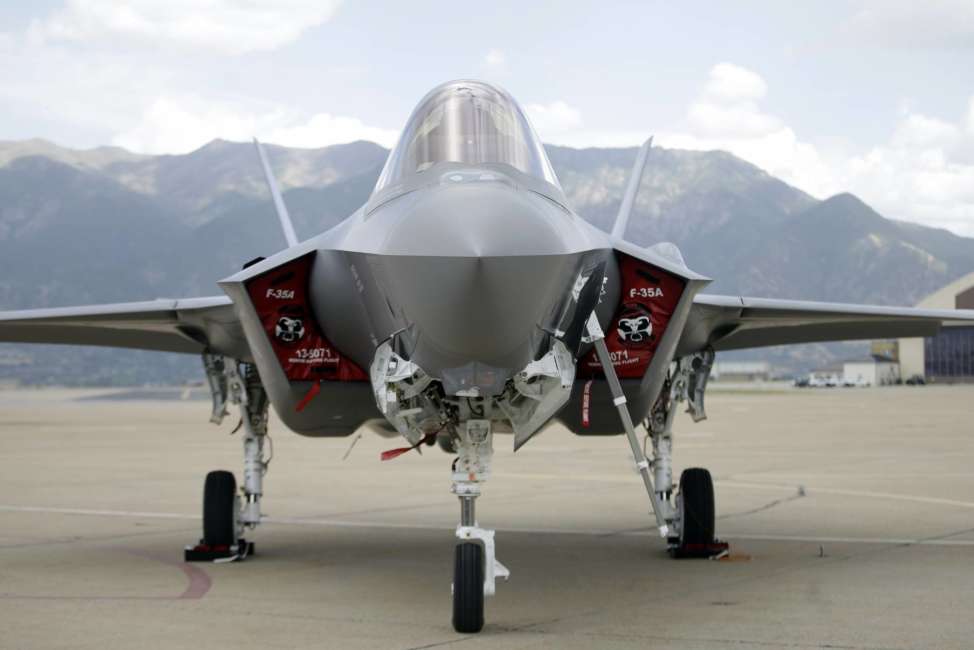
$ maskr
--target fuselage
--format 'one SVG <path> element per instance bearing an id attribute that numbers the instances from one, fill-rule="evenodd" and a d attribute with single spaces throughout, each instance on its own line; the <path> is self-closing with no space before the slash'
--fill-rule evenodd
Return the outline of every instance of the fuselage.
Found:
<path id="1" fill-rule="evenodd" d="M 610 237 L 572 213 L 541 145 L 519 107 L 501 90 L 475 82 L 452 82 L 432 91 L 415 109 L 368 202 L 337 227 L 251 267 L 221 283 L 235 303 L 262 380 L 279 415 L 290 428 L 309 435 L 347 435 L 367 419 L 383 418 L 412 443 L 472 418 L 494 422 L 498 431 L 513 431 L 522 445 L 568 401 L 575 383 L 576 363 L 586 350 L 585 326 L 594 310 L 604 328 L 618 305 L 619 273 Z"/>

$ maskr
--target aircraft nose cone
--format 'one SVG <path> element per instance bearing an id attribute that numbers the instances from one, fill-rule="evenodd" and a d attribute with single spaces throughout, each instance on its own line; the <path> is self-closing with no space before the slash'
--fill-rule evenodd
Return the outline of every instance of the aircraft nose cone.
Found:
<path id="1" fill-rule="evenodd" d="M 504 381 L 532 361 L 547 337 L 544 328 L 557 320 L 577 274 L 579 254 L 479 257 L 398 256 L 382 258 L 383 283 L 401 311 L 409 330 L 399 335 L 407 356 L 432 376 L 442 379 L 448 392 L 454 392 L 472 383 L 480 386 L 481 394 L 492 394 L 502 389 Z"/>
<path id="2" fill-rule="evenodd" d="M 398 321 L 408 328 L 397 337 L 407 357 L 442 382 L 448 393 L 475 382 L 483 395 L 503 389 L 504 381 L 546 351 L 549 339 L 570 297 L 583 261 L 591 246 L 570 213 L 548 198 L 505 182 L 466 182 L 471 174 L 452 173 L 460 180 L 451 181 L 449 173 L 442 182 L 397 199 L 385 215 L 374 214 L 375 221 L 384 222 L 384 239 L 372 262 Z"/>

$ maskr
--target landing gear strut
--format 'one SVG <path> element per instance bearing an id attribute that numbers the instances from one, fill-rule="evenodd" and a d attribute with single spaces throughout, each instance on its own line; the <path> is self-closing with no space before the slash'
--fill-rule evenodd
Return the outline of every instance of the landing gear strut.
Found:
<path id="1" fill-rule="evenodd" d="M 477 522 L 475 509 L 476 499 L 481 493 L 480 485 L 488 478 L 492 453 L 492 434 L 490 421 L 485 419 L 465 421 L 459 429 L 455 445 L 458 455 L 452 467 L 452 490 L 459 498 L 461 509 L 460 523 L 456 530 L 457 544 L 455 549 L 453 589 L 453 624 L 455 631 L 463 633 L 477 633 L 484 626 L 484 598 L 495 594 L 497 577 L 508 580 L 510 571 L 495 558 L 494 530 L 480 528 Z"/>
<path id="2" fill-rule="evenodd" d="M 651 462 L 638 441 L 627 405 L 627 400 L 617 376 L 600 326 L 593 313 L 588 322 L 588 338 L 592 341 L 618 410 L 637 467 L 642 477 L 660 535 L 667 539 L 668 549 L 672 557 L 714 557 L 728 552 L 728 545 L 715 538 L 715 515 L 713 483 L 709 471 L 699 468 L 686 469 L 681 476 L 679 493 L 674 497 L 672 474 L 672 423 L 677 403 L 688 401 L 688 409 L 695 422 L 706 418 L 703 399 L 707 380 L 714 358 L 713 350 L 708 350 L 683 357 L 674 363 L 660 396 L 646 423 L 653 449 Z"/>
<path id="3" fill-rule="evenodd" d="M 679 491 L 673 495 L 672 453 L 673 443 L 672 423 L 679 403 L 687 401 L 687 411 L 695 422 L 705 419 L 704 397 L 707 380 L 714 358 L 713 351 L 707 350 L 680 358 L 672 364 L 671 370 L 660 396 L 645 423 L 652 449 L 652 459 L 650 463 L 654 470 L 657 494 L 665 509 L 665 516 L 670 526 L 670 534 L 667 539 L 669 554 L 675 558 L 707 558 L 719 556 L 728 551 L 728 544 L 717 539 L 715 535 L 715 502 L 712 478 L 708 470 L 701 468 L 687 468 L 680 476 Z"/>
<path id="4" fill-rule="evenodd" d="M 254 553 L 254 544 L 243 537 L 244 529 L 257 527 L 261 519 L 260 500 L 263 494 L 263 478 L 271 459 L 265 456 L 265 443 L 271 439 L 267 436 L 268 400 L 255 366 L 215 355 L 205 354 L 203 358 L 213 400 L 212 422 L 219 424 L 227 413 L 226 406 L 228 401 L 239 405 L 243 432 L 244 466 L 242 491 L 238 494 L 234 474 L 224 470 L 211 471 L 207 476 L 204 487 L 203 512 L 203 536 L 198 545 L 185 548 L 185 561 L 229 561 L 242 560 Z"/>

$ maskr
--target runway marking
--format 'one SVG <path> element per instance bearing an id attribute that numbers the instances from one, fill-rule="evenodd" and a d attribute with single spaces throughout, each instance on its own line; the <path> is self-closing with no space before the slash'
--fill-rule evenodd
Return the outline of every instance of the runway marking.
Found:
<path id="1" fill-rule="evenodd" d="M 895 500 L 929 504 L 944 505 L 969 509 L 974 509 L 974 502 L 963 501 L 933 497 L 929 497 L 881 492 L 810 486 L 806 485 L 805 489 L 808 496 L 813 496 L 817 493 L 844 496 L 854 496 L 870 498 Z M 796 484 L 777 484 L 757 482 L 750 482 L 729 480 L 721 481 L 716 479 L 715 484 L 748 489 L 774 488 L 795 490 Z"/>
<path id="2" fill-rule="evenodd" d="M 944 505 L 974 510 L 974 502 L 923 496 L 823 487 L 804 485 L 807 495 L 824 494 L 895 500 L 929 504 Z M 793 491 L 799 483 L 768 483 L 757 481 L 746 481 L 730 480 L 715 478 L 714 483 L 719 486 L 744 489 Z M 634 471 L 621 476 L 602 476 L 573 474 L 570 479 L 596 482 L 629 483 L 634 481 L 634 477 L 638 476 Z M 564 480 L 565 476 L 555 474 L 533 473 L 496 472 L 494 476 L 500 478 L 541 479 Z"/>
<path id="3" fill-rule="evenodd" d="M 974 539 L 968 540 L 900 538 L 888 538 L 825 536 L 794 536 L 740 532 L 723 534 L 731 540 L 776 541 L 820 543 L 853 543 L 899 545 L 954 546 L 974 546 Z M 347 528 L 370 528 L 433 531 L 453 531 L 454 525 L 415 524 L 383 521 L 361 521 L 321 518 L 279 517 L 266 517 L 262 523 L 267 524 Z M 201 516 L 176 513 L 21 506 L 0 504 L 0 512 L 18 512 L 64 514 L 72 515 L 189 520 L 199 520 Z M 498 527 L 497 532 L 510 533 L 590 536 L 604 536 L 611 535 L 657 537 L 655 530 L 566 529 L 537 527 L 525 528 Z M 190 589 L 199 589 L 191 584 L 186 593 L 196 593 Z M 194 576 L 187 572 L 192 584 Z M 196 596 L 185 595 L 180 597 L 192 598 Z"/>
<path id="4" fill-rule="evenodd" d="M 955 540 L 939 538 L 928 539 L 906 538 L 867 538 L 849 537 L 773 535 L 742 533 L 744 534 L 727 533 L 720 536 L 734 540 L 804 542 L 815 543 L 856 543 L 884 545 L 913 545 L 936 546 L 952 546 L 965 547 L 974 546 L 974 540 Z"/>
<path id="5" fill-rule="evenodd" d="M 45 513 L 102 516 L 136 517 L 175 519 L 199 519 L 201 515 L 194 515 L 174 513 L 150 512 L 119 510 L 88 509 L 35 506 L 0 505 L 0 511 L 34 513 Z"/>
<path id="6" fill-rule="evenodd" d="M 96 601 L 143 600 L 147 601 L 168 600 L 195 600 L 202 599 L 208 592 L 212 585 L 212 578 L 199 567 L 194 564 L 174 561 L 168 556 L 133 551 L 129 551 L 130 554 L 160 563 L 180 570 L 188 580 L 188 584 L 180 594 L 175 596 L 151 596 L 129 595 L 120 596 L 110 595 L 75 595 L 71 596 L 0 593 L 0 599 L 11 600 L 73 600 Z"/>
<path id="7" fill-rule="evenodd" d="M 182 562 L 179 565 L 188 578 L 189 583 L 183 593 L 178 596 L 177 599 L 201 599 L 208 592 L 212 585 L 212 580 L 207 573 L 192 563 Z"/>
<path id="8" fill-rule="evenodd" d="M 194 600 L 203 598 L 212 586 L 212 578 L 198 566 L 192 563 L 178 561 L 174 561 L 169 555 L 165 555 L 135 551 L 128 551 L 134 555 L 159 562 L 168 566 L 179 569 L 189 581 L 183 592 L 174 597 L 160 597 L 163 599 Z"/>

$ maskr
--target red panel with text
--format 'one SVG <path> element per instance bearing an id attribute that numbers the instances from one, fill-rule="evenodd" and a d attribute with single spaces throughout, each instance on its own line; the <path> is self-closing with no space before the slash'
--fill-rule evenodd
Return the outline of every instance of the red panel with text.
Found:
<path id="1" fill-rule="evenodd" d="M 246 285 L 248 293 L 283 371 L 289 380 L 316 380 L 365 381 L 369 378 L 355 363 L 341 355 L 324 336 L 311 307 L 310 296 L 310 275 L 314 257 L 313 252 L 248 280 Z"/>
<path id="2" fill-rule="evenodd" d="M 685 287 L 685 280 L 631 256 L 616 252 L 620 275 L 620 303 L 605 333 L 605 341 L 617 374 L 621 378 L 641 378 L 646 371 L 674 312 Z M 593 349 L 579 362 L 578 373 L 580 377 L 603 377 L 603 372 Z"/>

